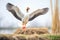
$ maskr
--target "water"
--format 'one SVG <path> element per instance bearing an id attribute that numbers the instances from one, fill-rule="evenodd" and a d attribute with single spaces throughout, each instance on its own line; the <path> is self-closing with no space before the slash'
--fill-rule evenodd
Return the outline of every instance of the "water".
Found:
<path id="1" fill-rule="evenodd" d="M 1 31 L 0 29 L 0 34 L 12 34 L 17 30 L 15 29 L 2 29 Z"/>

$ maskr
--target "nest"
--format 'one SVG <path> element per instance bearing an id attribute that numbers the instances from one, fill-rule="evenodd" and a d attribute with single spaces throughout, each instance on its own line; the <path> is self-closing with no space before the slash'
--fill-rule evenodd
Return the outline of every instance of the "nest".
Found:
<path id="1" fill-rule="evenodd" d="M 17 31 L 13 34 L 23 34 L 27 35 L 36 34 L 45 34 L 49 33 L 47 28 L 28 28 L 24 31 L 21 29 L 17 29 Z"/>
<path id="2" fill-rule="evenodd" d="M 7 36 L 9 35 L 3 35 L 3 33 L 0 37 L 0 40 L 51 40 L 49 39 L 48 38 L 36 35 L 24 35 L 26 36 L 22 35 L 17 35 L 19 34 L 15 35 L 11 35 Z"/>
<path id="3" fill-rule="evenodd" d="M 45 34 L 49 33 L 47 28 L 27 28 L 24 32 L 23 30 L 19 28 L 14 34 L 7 34 L 3 35 L 5 34 L 0 34 L 0 40 L 50 40 L 48 38 L 40 36 L 41 34 Z"/>

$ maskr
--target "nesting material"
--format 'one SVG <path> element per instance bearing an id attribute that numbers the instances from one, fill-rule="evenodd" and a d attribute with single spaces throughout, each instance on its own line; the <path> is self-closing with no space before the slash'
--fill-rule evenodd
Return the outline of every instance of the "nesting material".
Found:
<path id="1" fill-rule="evenodd" d="M 41 34 L 45 34 L 49 33 L 47 28 L 27 28 L 26 31 L 23 31 L 23 30 L 19 28 L 14 34 L 7 34 L 3 35 L 5 34 L 0 34 L 0 40 L 49 40 L 49 39 L 42 36 L 41 35 Z"/>
<path id="2" fill-rule="evenodd" d="M 14 34 L 24 34 L 28 35 L 35 34 L 45 34 L 49 33 L 48 30 L 48 28 L 27 28 L 24 32 L 20 27 L 19 30 L 18 28 Z"/>
<path id="3" fill-rule="evenodd" d="M 16 35 L 11 34 L 11 35 L 8 35 L 6 34 L 6 35 L 0 34 L 0 40 L 50 40 L 49 38 L 46 37 L 43 37 L 39 35 L 21 35 L 21 34 L 16 34 Z M 13 36 L 12 35 L 13 35 Z"/>

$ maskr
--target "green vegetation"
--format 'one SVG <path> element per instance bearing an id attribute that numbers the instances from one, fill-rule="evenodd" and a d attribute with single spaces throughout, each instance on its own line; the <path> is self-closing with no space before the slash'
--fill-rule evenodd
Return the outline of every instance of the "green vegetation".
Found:
<path id="1" fill-rule="evenodd" d="M 52 40 L 60 40 L 60 35 L 48 35 L 47 37 Z"/>

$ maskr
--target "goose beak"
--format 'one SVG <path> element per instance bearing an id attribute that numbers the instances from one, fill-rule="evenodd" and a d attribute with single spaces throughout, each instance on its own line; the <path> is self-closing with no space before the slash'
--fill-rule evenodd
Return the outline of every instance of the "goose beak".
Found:
<path id="1" fill-rule="evenodd" d="M 27 14 L 30 8 L 28 6 L 26 10 L 27 12 Z"/>

